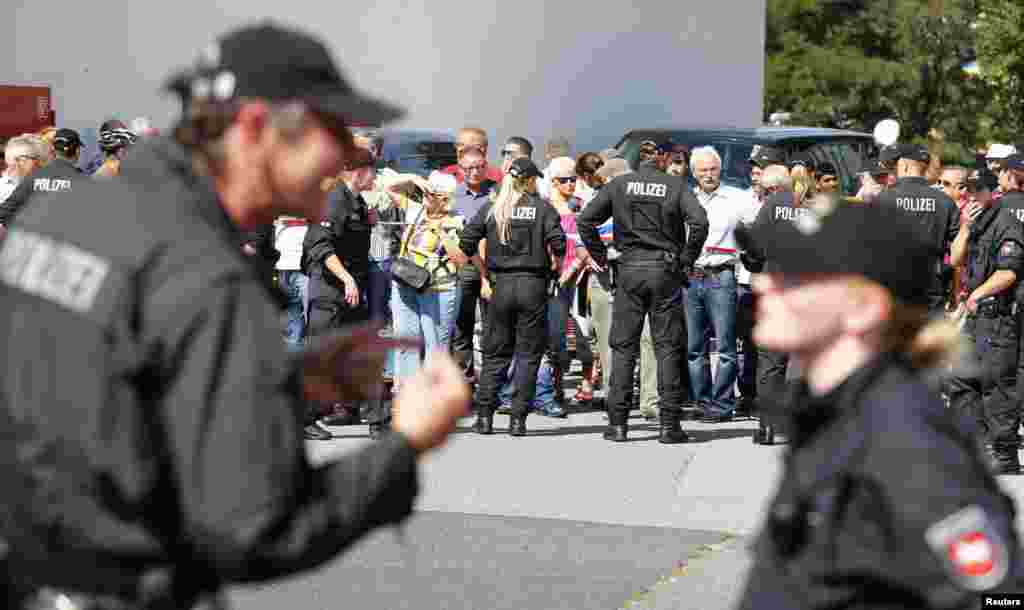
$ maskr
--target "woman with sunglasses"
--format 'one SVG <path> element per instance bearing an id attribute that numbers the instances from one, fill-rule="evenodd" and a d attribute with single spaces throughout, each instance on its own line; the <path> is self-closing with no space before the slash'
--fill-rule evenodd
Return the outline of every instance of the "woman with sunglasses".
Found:
<path id="1" fill-rule="evenodd" d="M 552 160 L 548 168 L 550 203 L 559 214 L 561 226 L 568 239 L 568 248 L 559 272 L 558 290 L 549 308 L 549 348 L 553 356 L 552 361 L 555 373 L 556 405 L 549 415 L 564 418 L 564 395 L 562 389 L 562 380 L 570 365 L 566 336 L 568 318 L 573 315 L 576 352 L 583 368 L 581 386 L 573 398 L 578 403 L 589 403 L 593 398 L 592 380 L 594 360 L 589 339 L 589 322 L 573 312 L 578 312 L 576 301 L 578 279 L 589 263 L 589 255 L 579 240 L 576 224 L 576 214 L 582 209 L 583 203 L 575 194 L 578 182 L 576 161 L 568 157 L 559 157 Z"/>
<path id="2" fill-rule="evenodd" d="M 423 354 L 448 352 L 454 326 L 457 270 L 467 261 L 458 246 L 458 233 L 462 228 L 462 219 L 451 215 L 451 201 L 458 185 L 454 176 L 436 170 L 427 179 L 417 176 L 403 175 L 390 182 L 386 188 L 396 205 L 405 211 L 405 228 L 400 237 L 397 257 L 406 259 L 429 272 L 430 280 L 424 288 L 418 289 L 404 282 L 396 275 L 392 287 L 392 308 L 395 332 L 398 337 L 419 339 L 424 346 L 422 351 L 418 348 L 403 347 L 398 350 L 396 359 L 395 390 L 420 369 Z M 410 183 L 422 192 L 422 202 L 415 201 L 408 195 Z"/>

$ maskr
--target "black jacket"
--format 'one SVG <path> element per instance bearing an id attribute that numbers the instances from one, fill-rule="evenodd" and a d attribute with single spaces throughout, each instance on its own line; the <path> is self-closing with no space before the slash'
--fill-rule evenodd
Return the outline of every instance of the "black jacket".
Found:
<path id="1" fill-rule="evenodd" d="M 223 210 L 209 180 L 195 175 L 184 150 L 166 139 L 141 144 L 129 161 L 146 171 L 126 171 L 118 181 L 83 182 L 72 206 L 55 196 L 37 198 L 0 243 L 0 338 L 6 352 L 0 382 L 0 486 L 0 536 L 12 545 L 11 560 L 41 558 L 29 571 L 39 583 L 98 593 L 128 585 L 152 569 L 170 568 L 182 572 L 184 585 L 213 590 L 226 581 L 260 581 L 307 569 L 331 559 L 371 528 L 407 518 L 418 488 L 414 450 L 396 434 L 334 463 L 314 468 L 307 460 L 302 437 L 303 401 L 300 370 L 286 355 L 278 329 L 280 307 L 265 278 L 239 249 L 242 236 Z M 57 559 L 78 569 L 52 569 Z"/>
<path id="2" fill-rule="evenodd" d="M 52 193 L 66 199 L 73 194 L 77 186 L 89 179 L 70 161 L 58 158 L 21 181 L 7 199 L 0 204 L 0 224 L 9 225 L 15 216 L 36 193 Z"/>
<path id="3" fill-rule="evenodd" d="M 891 205 L 906 210 L 919 219 L 920 227 L 934 248 L 934 280 L 931 295 L 943 295 L 946 291 L 944 283 L 943 260 L 959 230 L 960 220 L 960 212 L 955 203 L 942 191 L 931 187 L 923 177 L 905 177 L 899 179 L 894 186 L 880 194 L 879 205 Z"/>
<path id="4" fill-rule="evenodd" d="M 603 267 L 607 262 L 607 248 L 600 240 L 598 226 L 613 217 L 615 246 L 621 253 L 620 263 L 661 259 L 664 253 L 669 253 L 679 258 L 683 266 L 691 266 L 699 257 L 709 230 L 707 214 L 683 178 L 668 175 L 648 165 L 642 165 L 638 171 L 618 177 L 603 187 L 595 198 L 585 206 L 577 221 L 580 238 L 595 261 Z"/>
<path id="5" fill-rule="evenodd" d="M 1004 209 L 997 203 L 982 212 L 971 227 L 967 243 L 965 285 L 967 291 L 972 291 L 982 284 L 997 270 L 1012 270 L 1020 279 L 1024 266 L 1024 228 L 1010 210 Z M 1012 302 L 1011 295 L 1015 292 L 1011 289 L 1003 294 Z"/>
<path id="6" fill-rule="evenodd" d="M 566 250 L 566 239 L 557 210 L 548 202 L 535 195 L 527 195 L 525 201 L 520 201 L 514 208 L 508 243 L 503 243 L 498 234 L 497 225 L 491 213 L 494 203 L 488 202 L 465 228 L 460 237 L 460 248 L 469 258 L 477 254 L 479 242 L 487 238 L 486 265 L 490 272 L 530 273 L 544 276 L 551 275 L 551 261 L 548 251 L 558 257 L 564 257 Z"/>
<path id="7" fill-rule="evenodd" d="M 898 356 L 882 355 L 824 397 L 809 397 L 805 386 L 798 386 L 791 402 L 792 434 L 782 480 L 754 546 L 754 560 L 740 609 L 811 610 L 818 608 L 974 608 L 980 592 L 999 588 L 1011 590 L 1019 573 L 1020 555 L 1014 523 L 1015 509 L 984 463 L 974 438 L 957 423 L 940 398 Z M 991 551 L 991 566 L 977 561 L 986 549 Z"/>
<path id="8" fill-rule="evenodd" d="M 329 195 L 327 217 L 320 223 L 311 223 L 303 240 L 302 268 L 309 276 L 322 276 L 334 282 L 334 274 L 326 268 L 325 261 L 332 255 L 337 255 L 347 271 L 355 278 L 365 278 L 369 272 L 369 253 L 372 228 L 369 223 L 368 208 L 364 199 L 350 190 L 344 183 L 339 183 L 338 187 Z"/>
<path id="9" fill-rule="evenodd" d="M 756 229 L 765 225 L 781 222 L 798 222 L 803 215 L 809 213 L 809 209 L 795 206 L 794 194 L 790 191 L 781 191 L 769 195 L 760 209 L 756 218 L 749 228 Z M 737 242 L 741 251 L 740 258 L 746 268 L 753 273 L 764 271 L 770 257 L 771 244 L 755 243 L 746 238 L 749 233 L 746 226 L 739 226 L 736 231 Z"/>

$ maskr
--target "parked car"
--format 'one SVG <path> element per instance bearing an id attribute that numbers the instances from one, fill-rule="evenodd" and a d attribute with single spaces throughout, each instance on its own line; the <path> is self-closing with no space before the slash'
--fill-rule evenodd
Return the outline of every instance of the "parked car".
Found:
<path id="1" fill-rule="evenodd" d="M 457 159 L 455 147 L 455 132 L 451 130 L 409 129 L 384 129 L 379 131 L 383 139 L 383 148 L 381 157 L 378 161 L 378 169 L 388 167 L 400 173 L 413 173 L 426 177 L 434 170 L 443 168 L 456 163 Z"/>
<path id="2" fill-rule="evenodd" d="M 713 145 L 723 159 L 722 178 L 724 183 L 743 189 L 750 188 L 750 154 L 755 145 L 778 147 L 791 156 L 799 152 L 808 152 L 816 162 L 831 161 L 839 169 L 841 189 L 848 194 L 854 194 L 858 189 L 857 173 L 865 156 L 876 151 L 873 136 L 867 133 L 823 128 L 766 126 L 754 128 L 714 128 L 708 127 L 641 129 L 629 131 L 616 147 L 633 168 L 637 165 L 640 144 L 648 139 L 660 143 L 667 140 L 692 148 Z"/>

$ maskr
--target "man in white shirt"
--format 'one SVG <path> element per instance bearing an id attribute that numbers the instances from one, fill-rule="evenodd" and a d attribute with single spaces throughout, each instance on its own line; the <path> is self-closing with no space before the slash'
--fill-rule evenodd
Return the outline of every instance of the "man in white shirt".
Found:
<path id="1" fill-rule="evenodd" d="M 279 217 L 274 224 L 274 245 L 281 255 L 276 265 L 279 285 L 287 298 L 287 320 L 285 338 L 287 346 L 291 349 L 297 350 L 301 348 L 305 340 L 308 278 L 301 270 L 301 260 L 303 240 L 307 231 L 307 223 L 305 219 L 286 217 Z"/>
<path id="2" fill-rule="evenodd" d="M 750 195 L 746 191 L 721 184 L 721 158 L 715 149 L 709 146 L 695 149 L 691 154 L 690 169 L 698 184 L 693 191 L 707 213 L 710 227 L 703 251 L 690 273 L 689 285 L 686 289 L 687 357 L 690 378 L 691 398 L 704 410 L 703 421 L 718 422 L 732 420 L 736 406 L 734 387 L 738 372 L 736 346 L 737 276 L 738 255 L 734 230 L 750 207 Z M 713 331 L 718 343 L 718 365 L 713 383 L 707 337 Z"/>

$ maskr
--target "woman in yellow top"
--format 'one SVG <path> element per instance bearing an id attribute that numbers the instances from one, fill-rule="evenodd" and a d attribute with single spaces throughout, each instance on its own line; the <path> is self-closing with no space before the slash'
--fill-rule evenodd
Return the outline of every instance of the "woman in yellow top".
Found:
<path id="1" fill-rule="evenodd" d="M 400 175 L 388 181 L 386 190 L 396 205 L 405 211 L 405 228 L 402 232 L 396 258 L 407 258 L 430 273 L 430 281 L 424 289 L 418 290 L 395 277 L 392 288 L 392 311 L 397 337 L 418 339 L 423 342 L 425 354 L 448 351 L 454 325 L 457 268 L 466 262 L 466 258 L 458 247 L 458 234 L 462 228 L 462 218 L 450 216 L 450 204 L 456 189 L 456 182 L 453 176 L 434 171 L 427 180 L 415 175 Z M 420 368 L 424 354 L 418 348 L 399 348 L 396 361 L 395 382 L 396 386 L 414 374 Z M 410 183 L 424 193 L 422 203 L 412 200 L 407 194 Z"/>

